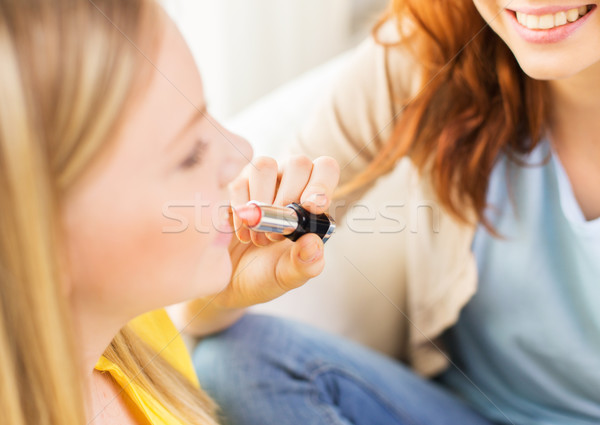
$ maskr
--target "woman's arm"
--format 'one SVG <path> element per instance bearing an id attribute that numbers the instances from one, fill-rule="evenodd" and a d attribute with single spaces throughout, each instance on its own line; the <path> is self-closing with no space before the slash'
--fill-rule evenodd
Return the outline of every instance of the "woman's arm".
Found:
<path id="1" fill-rule="evenodd" d="M 322 101 L 296 139 L 290 150 L 292 154 L 299 154 L 314 158 L 324 155 L 336 158 L 341 172 L 340 183 L 347 182 L 367 165 L 381 146 L 389 138 L 404 103 L 416 91 L 418 80 L 418 70 L 410 54 L 402 48 L 386 48 L 371 38 L 358 47 L 355 55 L 337 79 L 336 83 Z M 186 332 L 199 336 L 217 332 L 231 325 L 244 314 L 245 309 L 226 307 L 209 297 L 168 308 L 170 314 L 179 329 L 187 325 Z M 334 214 L 336 220 L 340 220 L 347 206 L 360 197 L 369 188 L 365 186 L 365 190 L 345 199 L 341 205 L 336 203 Z M 382 28 L 380 38 L 384 41 L 394 41 L 396 31 L 394 26 L 388 24 Z"/>
<path id="2" fill-rule="evenodd" d="M 371 37 L 358 47 L 354 56 L 340 74 L 330 92 L 326 94 L 313 114 L 296 138 L 291 148 L 291 154 L 302 154 L 314 158 L 321 155 L 325 155 L 336 158 L 341 168 L 340 185 L 347 183 L 368 165 L 382 145 L 388 141 L 398 118 L 403 108 L 417 91 L 420 78 L 420 70 L 411 54 L 402 46 L 386 47 L 378 43 Z M 392 43 L 398 40 L 397 30 L 392 22 L 388 22 L 379 29 L 378 37 L 380 41 Z M 356 193 L 344 200 L 346 205 L 360 198 L 369 187 L 365 187 L 363 191 Z M 335 210 L 335 217 L 339 220 L 345 211 L 344 207 Z"/>
<path id="3" fill-rule="evenodd" d="M 194 300 L 167 307 L 166 310 L 177 329 L 186 334 L 200 337 L 216 333 L 226 329 L 231 326 L 244 315 L 246 308 L 228 308 L 220 306 L 213 302 L 216 295 L 213 296 Z"/>

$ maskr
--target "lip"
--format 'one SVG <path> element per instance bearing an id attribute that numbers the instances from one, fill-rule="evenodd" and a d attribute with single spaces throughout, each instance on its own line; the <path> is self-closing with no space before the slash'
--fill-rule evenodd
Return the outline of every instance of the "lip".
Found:
<path id="1" fill-rule="evenodd" d="M 590 6 L 590 4 L 580 4 L 577 6 L 557 6 L 533 7 L 521 7 L 514 9 L 506 9 L 513 12 L 519 12 L 527 14 L 541 16 L 547 14 L 554 14 L 562 11 L 566 12 L 572 9 L 577 9 L 584 6 Z"/>
<path id="2" fill-rule="evenodd" d="M 522 26 L 517 20 L 515 10 L 504 9 L 516 30 L 519 35 L 528 42 L 532 43 L 543 44 L 557 43 L 565 40 L 573 35 L 578 29 L 582 27 L 597 10 L 597 6 L 593 5 L 591 10 L 587 14 L 576 21 L 571 23 L 550 29 L 545 30 L 541 29 L 532 30 Z M 545 8 L 532 9 L 520 8 L 518 12 L 528 13 L 538 15 L 549 14 L 572 9 L 573 7 L 568 8 L 560 7 L 549 7 Z M 556 10 L 553 12 L 550 10 Z"/>
<path id="3" fill-rule="evenodd" d="M 213 245 L 218 246 L 228 246 L 232 240 L 233 234 L 233 230 L 232 226 L 228 223 L 224 223 L 219 226 L 217 235 L 213 241 Z"/>

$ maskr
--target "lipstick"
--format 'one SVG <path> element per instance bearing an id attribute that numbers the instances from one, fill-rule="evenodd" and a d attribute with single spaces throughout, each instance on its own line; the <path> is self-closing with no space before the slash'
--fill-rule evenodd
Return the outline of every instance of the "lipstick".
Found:
<path id="1" fill-rule="evenodd" d="M 269 205 L 255 201 L 251 201 L 244 205 L 233 209 L 238 216 L 249 229 L 259 232 L 268 232 L 280 234 L 293 241 L 295 241 L 305 234 L 310 233 L 316 234 L 325 242 L 329 239 L 334 232 L 336 227 L 334 220 L 325 213 L 317 215 L 309 212 L 300 205 L 295 202 L 284 207 Z"/>

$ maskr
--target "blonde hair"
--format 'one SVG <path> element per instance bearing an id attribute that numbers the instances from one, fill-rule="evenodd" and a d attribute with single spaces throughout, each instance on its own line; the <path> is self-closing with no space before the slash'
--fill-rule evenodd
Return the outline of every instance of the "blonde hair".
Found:
<path id="1" fill-rule="evenodd" d="M 148 35 L 159 33 L 161 9 L 151 0 L 53 0 L 0 0 L 0 205 L 0 349 L 0 409 L 5 422 L 14 425 L 56 425 L 85 423 L 83 381 L 79 371 L 70 316 L 61 272 L 64 261 L 61 243 L 60 208 L 63 197 L 94 160 L 108 149 L 125 107 L 149 75 L 141 76 L 144 54 L 152 54 L 156 40 Z M 154 397 L 183 422 L 193 424 L 214 424 L 215 405 L 210 398 L 158 356 L 151 362 L 155 354 L 134 332 L 125 327 L 113 340 L 104 355 L 118 365 L 128 377 Z"/>

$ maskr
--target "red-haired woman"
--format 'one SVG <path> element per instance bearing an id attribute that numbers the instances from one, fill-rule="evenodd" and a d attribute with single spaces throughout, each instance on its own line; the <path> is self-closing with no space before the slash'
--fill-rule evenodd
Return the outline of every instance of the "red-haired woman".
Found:
<path id="1" fill-rule="evenodd" d="M 389 338 L 403 338 L 403 359 L 411 368 L 358 346 L 303 326 L 249 315 L 219 337 L 204 340 L 196 352 L 199 375 L 206 389 L 224 406 L 232 424 L 587 424 L 600 423 L 600 229 L 600 15 L 597 0 L 395 0 L 372 40 L 363 45 L 352 64 L 340 78 L 327 103 L 300 137 L 299 149 L 311 156 L 329 154 L 341 162 L 344 200 L 357 199 L 390 171 L 398 190 L 405 190 L 410 202 L 435 199 L 442 208 L 439 233 L 401 234 L 407 250 L 398 253 L 398 261 L 405 265 L 404 277 L 397 283 L 405 290 L 406 332 Z"/>

